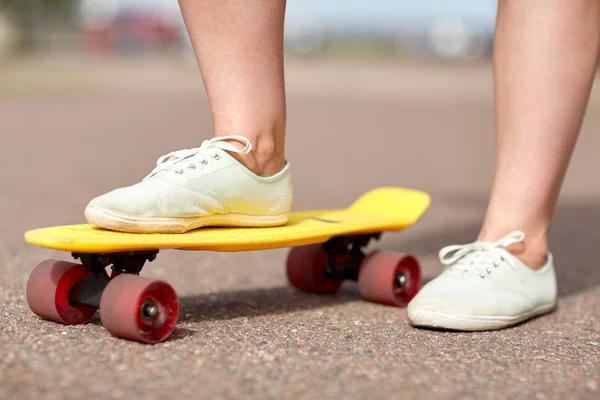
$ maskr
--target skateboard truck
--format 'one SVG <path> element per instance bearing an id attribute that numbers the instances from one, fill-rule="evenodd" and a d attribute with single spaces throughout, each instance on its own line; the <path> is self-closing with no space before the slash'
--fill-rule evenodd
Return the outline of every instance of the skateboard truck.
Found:
<path id="1" fill-rule="evenodd" d="M 147 261 L 155 261 L 158 251 L 148 251 L 144 252 L 132 252 L 107 254 L 77 253 L 73 252 L 72 255 L 75 259 L 79 259 L 87 271 L 91 272 L 89 275 L 79 282 L 73 285 L 69 292 L 69 300 L 70 304 L 99 308 L 101 295 L 108 284 L 111 278 L 105 270 L 110 265 L 114 275 L 124 273 L 138 275 Z M 151 304 L 146 307 L 142 307 L 148 318 L 156 313 Z"/>
<path id="2" fill-rule="evenodd" d="M 360 268 L 366 256 L 363 250 L 371 240 L 379 240 L 382 233 L 364 235 L 339 237 L 333 238 L 326 242 L 322 245 L 328 256 L 328 261 L 324 268 L 323 274 L 325 278 L 341 281 L 348 280 L 358 281 Z M 394 290 L 402 290 L 409 281 L 402 269 L 397 269 L 394 274 L 393 283 Z"/>
<path id="3" fill-rule="evenodd" d="M 371 240 L 380 240 L 381 233 L 364 235 L 335 237 L 324 243 L 323 246 L 328 256 L 328 261 L 323 274 L 328 278 L 342 281 L 347 280 L 352 280 L 357 281 L 360 267 L 366 256 L 362 249 L 367 246 Z"/>

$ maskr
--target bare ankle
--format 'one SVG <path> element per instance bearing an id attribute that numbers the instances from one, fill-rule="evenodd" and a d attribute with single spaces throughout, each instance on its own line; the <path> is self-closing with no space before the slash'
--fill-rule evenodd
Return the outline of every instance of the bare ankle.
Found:
<path id="1" fill-rule="evenodd" d="M 255 173 L 262 176 L 269 176 L 278 172 L 284 167 L 285 161 L 283 135 L 276 135 L 270 134 L 257 136 L 253 141 L 253 151 L 249 154 L 252 159 L 249 168 Z"/>
<path id="2" fill-rule="evenodd" d="M 524 230 L 525 238 L 523 242 L 517 243 L 506 248 L 510 252 L 527 266 L 533 270 L 537 270 L 541 268 L 546 264 L 548 248 L 547 234 L 545 230 Z M 489 242 L 495 242 L 507 234 L 510 230 L 496 230 L 483 227 L 478 237 L 478 240 Z"/>
<path id="3" fill-rule="evenodd" d="M 266 130 L 240 135 L 249 138 L 252 145 L 252 151 L 248 154 L 231 154 L 251 171 L 260 176 L 270 176 L 280 171 L 285 166 L 284 143 L 284 134 L 276 130 Z M 222 134 L 218 134 L 215 136 L 233 135 L 230 133 Z"/>

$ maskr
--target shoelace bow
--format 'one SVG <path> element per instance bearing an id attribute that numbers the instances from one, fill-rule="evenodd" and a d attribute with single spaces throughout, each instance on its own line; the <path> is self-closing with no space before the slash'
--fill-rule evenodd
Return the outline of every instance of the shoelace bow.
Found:
<path id="1" fill-rule="evenodd" d="M 523 241 L 525 237 L 524 233 L 520 231 L 514 231 L 495 242 L 487 242 L 477 241 L 472 243 L 461 245 L 452 245 L 442 248 L 439 253 L 439 259 L 442 264 L 460 268 L 464 271 L 475 268 L 481 279 L 485 277 L 484 271 L 490 274 L 492 271 L 490 264 L 497 268 L 501 262 L 505 262 L 517 275 L 521 280 L 523 279 L 517 268 L 512 254 L 506 250 L 506 247 Z M 465 257 L 473 253 L 474 257 Z"/>
<path id="2" fill-rule="evenodd" d="M 181 161 L 188 159 L 199 154 L 218 159 L 218 154 L 214 152 L 211 155 L 209 149 L 219 149 L 234 153 L 247 154 L 252 150 L 252 146 L 250 142 L 247 138 L 240 136 L 222 136 L 203 141 L 200 147 L 196 148 L 179 150 L 172 152 L 162 156 L 157 160 L 156 165 L 152 172 L 145 177 L 144 180 L 163 170 L 172 169 L 179 173 L 183 173 L 183 169 L 180 166 Z M 199 160 L 189 160 L 188 168 L 196 168 L 198 161 L 205 166 L 208 162 L 208 158 L 204 158 L 200 157 Z M 233 140 L 240 141 L 246 145 L 240 150 L 226 140 Z"/>

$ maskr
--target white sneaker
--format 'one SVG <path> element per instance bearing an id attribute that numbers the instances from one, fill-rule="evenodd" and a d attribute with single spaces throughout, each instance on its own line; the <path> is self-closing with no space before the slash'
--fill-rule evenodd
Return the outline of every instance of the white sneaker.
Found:
<path id="1" fill-rule="evenodd" d="M 557 286 L 552 254 L 548 252 L 546 264 L 538 271 L 530 269 L 505 248 L 524 239 L 524 234 L 516 230 L 495 243 L 477 241 L 472 244 L 448 246 L 439 252 L 440 261 L 447 266 L 439 276 L 425 285 L 408 305 L 408 317 L 411 324 L 415 326 L 470 331 L 499 329 L 511 326 L 537 315 L 549 312 L 555 308 L 557 299 Z"/>
<path id="2" fill-rule="evenodd" d="M 248 139 L 240 136 L 227 136 L 204 141 L 199 148 L 176 151 L 159 158 L 155 169 L 140 182 L 134 185 L 114 190 L 92 200 L 85 210 L 86 219 L 91 224 L 108 229 L 136 233 L 181 233 L 204 226 L 236 226 L 259 227 L 284 225 L 288 220 L 293 198 L 290 168 L 288 162 L 278 174 L 267 177 L 258 176 L 248 169 L 228 152 L 248 154 L 253 149 Z M 236 140 L 246 144 L 241 150 L 224 140 Z"/>

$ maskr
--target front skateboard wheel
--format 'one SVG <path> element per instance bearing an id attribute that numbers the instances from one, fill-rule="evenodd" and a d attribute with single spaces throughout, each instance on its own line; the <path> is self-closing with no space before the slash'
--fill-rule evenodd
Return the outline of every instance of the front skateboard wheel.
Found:
<path id="1" fill-rule="evenodd" d="M 358 283 L 359 290 L 362 296 L 369 301 L 394 306 L 403 307 L 407 305 L 417 293 L 420 289 L 421 277 L 420 267 L 417 261 L 412 255 L 401 253 L 376 251 L 367 256 L 363 261 L 359 270 Z"/>
<path id="2" fill-rule="evenodd" d="M 166 282 L 129 274 L 120 274 L 111 279 L 103 293 L 100 302 L 100 317 L 105 328 L 114 336 L 148 344 L 152 344 L 164 341 L 169 337 L 176 325 L 179 314 L 179 300 L 174 289 Z"/>
<path id="3" fill-rule="evenodd" d="M 82 265 L 69 262 L 49 259 L 44 261 L 35 267 L 28 279 L 26 287 L 26 296 L 28 304 L 32 311 L 41 318 L 68 325 L 84 324 L 90 321 L 96 312 L 96 308 L 72 305 L 69 301 L 69 290 L 77 283 L 81 281 L 90 273 Z"/>
<path id="4" fill-rule="evenodd" d="M 325 275 L 325 268 L 328 261 L 328 257 L 322 245 L 317 244 L 292 248 L 287 259 L 287 276 L 290 284 L 301 291 L 320 294 L 333 294 L 337 292 L 342 282 L 338 280 L 327 278 Z"/>

